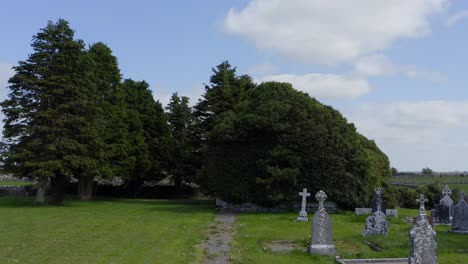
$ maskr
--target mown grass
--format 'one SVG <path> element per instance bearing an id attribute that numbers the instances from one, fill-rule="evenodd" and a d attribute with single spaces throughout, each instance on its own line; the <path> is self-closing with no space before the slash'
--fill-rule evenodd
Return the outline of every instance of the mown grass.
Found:
<path id="1" fill-rule="evenodd" d="M 333 258 L 313 256 L 301 252 L 285 253 L 273 253 L 263 249 L 263 242 L 277 240 L 293 240 L 307 247 L 310 242 L 311 228 L 311 222 L 293 222 L 297 215 L 292 213 L 266 214 L 242 214 L 238 215 L 237 225 L 238 229 L 233 245 L 232 257 L 235 263 L 316 263 L 320 264 L 333 263 Z M 367 216 L 357 216 L 350 212 L 342 214 L 331 215 L 332 220 L 333 238 L 337 251 L 337 255 L 343 258 L 403 258 L 409 256 L 409 231 L 412 226 L 404 222 L 405 216 L 416 216 L 417 210 L 399 209 L 399 219 L 390 218 L 390 231 L 388 237 L 369 237 L 365 239 L 361 236 Z M 448 227 L 436 226 L 439 263 L 454 264 L 466 263 L 468 256 L 468 235 L 455 234 L 447 232 Z M 364 239 L 384 249 L 382 252 L 376 252 L 363 242 Z M 464 254 L 457 250 L 466 250 Z"/>
<path id="2" fill-rule="evenodd" d="M 204 237 L 206 226 L 214 218 L 213 201 L 187 200 L 135 200 L 107 199 L 90 202 L 68 201 L 62 207 L 48 206 L 34 206 L 31 199 L 19 198 L 0 198 L 0 229 L 2 233 L 0 237 L 0 263 L 187 263 L 196 263 L 201 259 L 203 252 L 197 246 Z"/>

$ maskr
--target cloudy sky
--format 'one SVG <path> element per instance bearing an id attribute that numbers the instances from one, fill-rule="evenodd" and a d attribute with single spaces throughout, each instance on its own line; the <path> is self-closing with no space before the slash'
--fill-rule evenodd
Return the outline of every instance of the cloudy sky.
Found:
<path id="1" fill-rule="evenodd" d="M 109 45 L 118 58 L 124 77 L 150 82 L 155 98 L 166 104 L 172 92 L 179 92 L 195 101 L 203 91 L 203 83 L 208 81 L 212 67 L 227 59 L 238 68 L 238 72 L 251 74 L 258 82 L 270 80 L 290 82 L 298 89 L 337 109 L 367 137 L 375 140 L 379 147 L 388 155 L 392 165 L 400 170 L 420 170 L 425 166 L 437 171 L 468 170 L 468 36 L 468 1 L 442 0 L 243 0 L 221 1 L 217 0 L 127 1 L 90 1 L 31 1 L 9 1 L 0 8 L 0 95 L 3 99 L 7 93 L 7 80 L 13 73 L 10 68 L 31 53 L 31 39 L 49 20 L 66 19 L 79 37 L 90 43 L 101 41 Z"/>

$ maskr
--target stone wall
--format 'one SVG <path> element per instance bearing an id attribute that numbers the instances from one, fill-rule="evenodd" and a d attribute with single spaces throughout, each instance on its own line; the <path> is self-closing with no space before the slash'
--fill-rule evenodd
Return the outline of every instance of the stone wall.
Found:
<path id="1" fill-rule="evenodd" d="M 25 197 L 29 196 L 29 192 L 28 191 L 25 187 L 21 186 L 0 186 L 0 198 L 1 196 L 6 197 Z"/>

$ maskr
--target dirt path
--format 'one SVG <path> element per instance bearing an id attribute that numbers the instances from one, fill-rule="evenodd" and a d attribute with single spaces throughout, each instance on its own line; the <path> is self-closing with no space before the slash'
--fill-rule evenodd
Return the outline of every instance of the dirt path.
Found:
<path id="1" fill-rule="evenodd" d="M 213 222 L 209 224 L 208 231 L 208 238 L 203 242 L 202 246 L 206 254 L 206 258 L 201 262 L 204 264 L 225 264 L 230 263 L 230 259 L 229 252 L 231 248 L 231 242 L 233 238 L 235 231 L 235 214 L 228 212 L 220 212 L 215 218 Z"/>

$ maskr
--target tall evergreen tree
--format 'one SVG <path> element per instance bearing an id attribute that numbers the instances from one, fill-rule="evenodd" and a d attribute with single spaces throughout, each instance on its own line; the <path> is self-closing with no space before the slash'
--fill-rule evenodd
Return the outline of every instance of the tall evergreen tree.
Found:
<path id="1" fill-rule="evenodd" d="M 154 100 L 153 96 L 148 84 L 144 81 L 138 82 L 128 79 L 123 82 L 123 86 L 125 93 L 125 98 L 127 106 L 127 116 L 128 136 L 127 141 L 128 153 L 127 166 L 128 164 L 127 183 L 127 188 L 130 195 L 135 196 L 145 180 L 156 180 L 164 177 L 168 159 L 167 159 L 170 143 L 170 136 L 167 122 L 167 118 L 160 103 Z"/>
<path id="2" fill-rule="evenodd" d="M 117 148 L 122 145 L 122 141 L 125 135 L 125 128 L 122 117 L 122 111 L 125 111 L 120 82 L 121 82 L 121 76 L 116 57 L 112 55 L 112 50 L 100 41 L 90 46 L 88 53 L 89 58 L 93 62 L 91 72 L 92 81 L 96 88 L 94 93 L 90 95 L 91 101 L 94 105 L 95 109 L 94 116 L 90 130 L 93 136 L 93 141 L 84 142 L 82 143 L 88 145 L 88 155 L 99 166 L 81 166 L 74 172 L 74 176 L 78 178 L 79 182 L 79 192 L 81 200 L 91 200 L 94 189 L 94 181 L 96 177 L 108 177 L 113 175 L 114 161 L 119 158 L 120 151 Z"/>
<path id="3" fill-rule="evenodd" d="M 174 93 L 171 98 L 170 102 L 166 108 L 167 112 L 168 120 L 173 142 L 173 146 L 171 149 L 170 168 L 170 173 L 172 174 L 177 191 L 179 189 L 182 181 L 194 182 L 196 170 L 196 156 L 195 149 L 193 145 L 194 140 L 193 127 L 193 119 L 192 110 L 189 104 L 189 98 L 184 96 L 179 97 L 177 93 Z"/>
<path id="4" fill-rule="evenodd" d="M 89 99 L 89 95 L 94 93 L 94 88 L 90 74 L 91 63 L 85 53 L 83 41 L 74 39 L 74 32 L 69 26 L 67 21 L 60 19 L 55 23 L 51 22 L 37 34 L 33 38 L 32 47 L 34 51 L 26 61 L 20 61 L 18 66 L 14 67 L 16 73 L 9 81 L 10 92 L 7 100 L 2 102 L 3 111 L 5 115 L 4 136 L 7 146 L 9 155 L 6 160 L 7 166 L 14 168 L 17 173 L 24 175 L 33 175 L 38 177 L 38 191 L 36 197 L 36 203 L 44 203 L 45 189 L 50 178 L 52 185 L 52 203 L 60 204 L 63 199 L 65 178 L 71 176 L 76 169 L 82 166 L 95 167 L 94 161 L 88 157 L 89 149 L 82 142 L 91 140 L 90 121 L 95 110 L 94 106 Z"/>
<path id="5" fill-rule="evenodd" d="M 233 111 L 236 106 L 245 99 L 246 92 L 256 86 L 251 77 L 247 75 L 237 76 L 236 73 L 236 68 L 231 66 L 228 61 L 224 61 L 214 69 L 212 69 L 213 74 L 210 78 L 210 84 L 205 86 L 205 92 L 202 96 L 202 98 L 195 107 L 194 115 L 197 119 L 202 139 L 206 139 L 206 133 L 209 133 L 221 118 L 223 114 L 229 111 Z"/>

